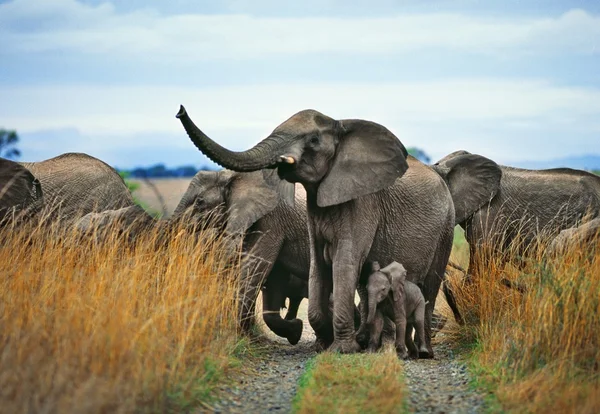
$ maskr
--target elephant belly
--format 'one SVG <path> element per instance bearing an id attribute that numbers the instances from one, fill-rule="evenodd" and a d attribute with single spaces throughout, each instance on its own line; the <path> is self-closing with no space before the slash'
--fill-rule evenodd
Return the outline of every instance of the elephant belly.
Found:
<path id="1" fill-rule="evenodd" d="M 299 278 L 304 280 L 308 280 L 310 265 L 310 259 L 309 255 L 310 253 L 308 247 L 293 243 L 285 243 L 277 260 L 288 272 L 293 274 Z"/>
<path id="2" fill-rule="evenodd" d="M 425 277 L 432 267 L 434 260 L 442 254 L 441 250 L 451 250 L 454 212 L 446 207 L 434 204 L 420 203 L 418 199 L 403 196 L 401 192 L 390 197 L 394 204 L 388 206 L 383 224 L 379 226 L 370 252 L 368 256 L 368 261 L 378 261 L 381 266 L 386 266 L 395 260 L 400 263 L 407 269 L 407 280 L 417 284 L 422 283 Z"/>

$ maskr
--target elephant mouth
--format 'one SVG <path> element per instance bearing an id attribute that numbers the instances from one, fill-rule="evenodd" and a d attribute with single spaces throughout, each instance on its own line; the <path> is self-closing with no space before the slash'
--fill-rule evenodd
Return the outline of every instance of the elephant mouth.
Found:
<path id="1" fill-rule="evenodd" d="M 297 164 L 298 164 L 295 158 L 291 156 L 281 156 L 278 161 L 275 167 L 276 167 L 278 171 L 278 175 L 280 179 L 285 179 L 289 181 L 292 181 L 296 174 Z"/>

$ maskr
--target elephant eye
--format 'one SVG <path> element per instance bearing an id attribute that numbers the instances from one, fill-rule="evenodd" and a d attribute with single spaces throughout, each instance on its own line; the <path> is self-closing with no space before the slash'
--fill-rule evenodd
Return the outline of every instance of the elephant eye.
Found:
<path id="1" fill-rule="evenodd" d="M 315 145 L 319 144 L 320 140 L 318 135 L 314 135 L 310 138 L 309 142 L 311 145 Z"/>

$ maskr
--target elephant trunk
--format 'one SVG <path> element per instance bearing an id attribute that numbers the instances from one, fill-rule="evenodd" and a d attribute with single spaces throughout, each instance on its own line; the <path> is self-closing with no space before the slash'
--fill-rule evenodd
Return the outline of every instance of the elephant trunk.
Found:
<path id="1" fill-rule="evenodd" d="M 282 144 L 284 143 L 282 138 L 277 136 L 272 136 L 268 137 L 249 150 L 241 152 L 235 152 L 227 149 L 218 144 L 201 131 L 194 123 L 189 116 L 182 105 L 176 116 L 181 122 L 191 140 L 198 149 L 214 162 L 224 167 L 235 171 L 244 172 L 250 172 L 262 169 L 276 166 L 280 159 Z"/>
<path id="2" fill-rule="evenodd" d="M 369 293 L 368 298 L 368 309 L 367 324 L 371 325 L 374 321 L 376 310 L 377 305 L 377 301 L 376 294 L 372 293 Z"/>

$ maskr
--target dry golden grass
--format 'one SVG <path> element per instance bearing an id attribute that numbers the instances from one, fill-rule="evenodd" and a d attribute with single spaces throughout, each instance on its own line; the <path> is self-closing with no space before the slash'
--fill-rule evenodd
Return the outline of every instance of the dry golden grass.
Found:
<path id="1" fill-rule="evenodd" d="M 294 411 L 300 413 L 392 413 L 405 411 L 405 386 L 402 366 L 394 350 L 390 348 L 383 353 L 369 354 L 343 355 L 327 352 L 320 354 L 314 359 L 301 379 L 298 392 L 294 406 Z"/>
<path id="2" fill-rule="evenodd" d="M 239 273 L 239 260 L 230 261 L 224 256 L 223 241 L 206 232 L 195 236 L 183 230 L 174 232 L 159 242 L 157 231 L 144 235 L 135 246 L 125 246 L 124 239 L 113 232 L 106 243 L 99 244 L 88 240 L 83 241 L 73 234 L 62 235 L 55 229 L 31 226 L 20 231 L 5 229 L 0 235 L 0 411 L 8 413 L 80 413 L 181 412 L 209 397 L 211 385 L 230 363 L 229 357 L 238 343 L 235 320 L 235 282 Z"/>
<path id="3" fill-rule="evenodd" d="M 472 362 L 488 385 L 493 389 L 502 409 L 518 412 L 570 412 L 585 413 L 600 412 L 600 247 L 590 254 L 590 246 L 575 246 L 559 257 L 549 258 L 544 255 L 544 246 L 540 243 L 531 249 L 531 256 L 521 268 L 511 265 L 505 265 L 493 255 L 490 248 L 482 248 L 480 261 L 472 271 L 475 283 L 464 285 L 459 277 L 451 281 L 467 324 L 458 332 L 466 343 L 475 344 Z M 522 288 L 524 292 L 504 286 L 503 278 Z M 457 252 L 454 258 L 464 256 L 464 252 Z"/>

